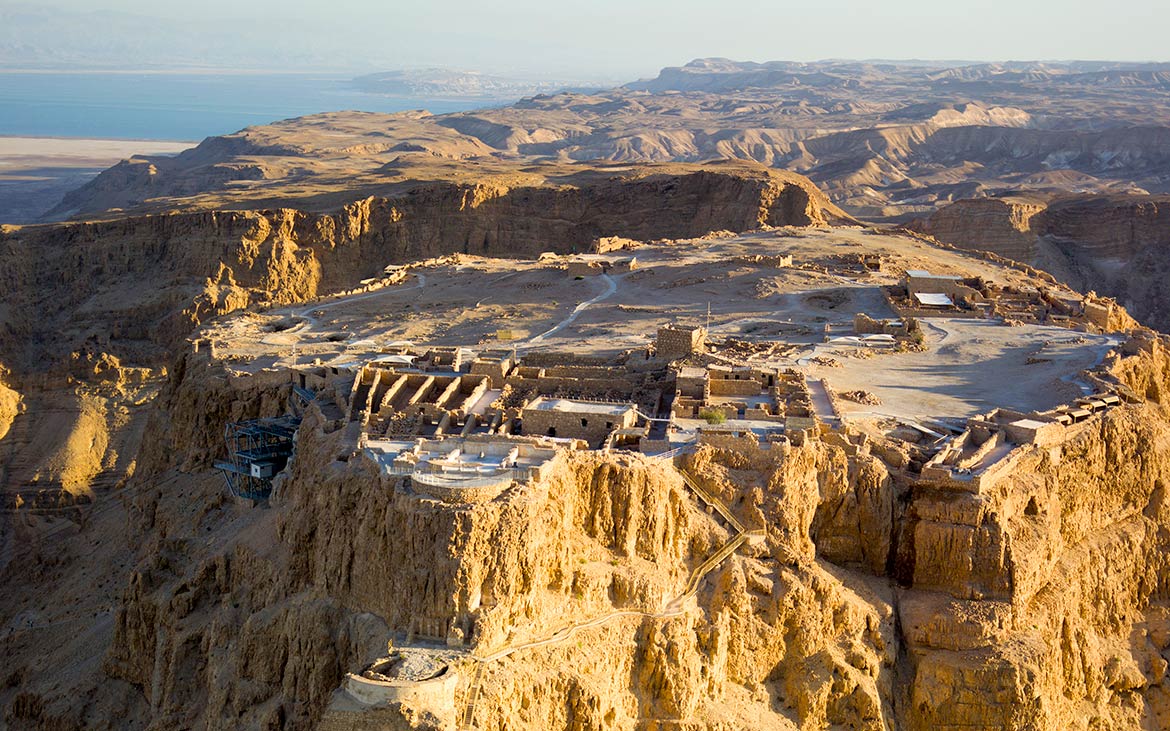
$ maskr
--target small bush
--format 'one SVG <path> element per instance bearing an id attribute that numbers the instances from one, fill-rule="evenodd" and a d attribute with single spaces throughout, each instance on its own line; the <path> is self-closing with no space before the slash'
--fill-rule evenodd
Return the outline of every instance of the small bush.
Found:
<path id="1" fill-rule="evenodd" d="M 699 414 L 700 418 L 704 420 L 709 424 L 715 425 L 724 423 L 726 420 L 726 416 L 723 411 L 715 409 L 702 409 Z"/>

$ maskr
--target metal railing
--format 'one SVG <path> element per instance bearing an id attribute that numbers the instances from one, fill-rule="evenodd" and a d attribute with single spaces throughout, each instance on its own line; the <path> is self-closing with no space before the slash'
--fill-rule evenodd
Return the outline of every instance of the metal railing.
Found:
<path id="1" fill-rule="evenodd" d="M 468 689 L 462 716 L 460 720 L 459 729 L 473 729 L 473 725 L 474 713 L 482 682 L 482 678 L 484 665 L 484 661 L 476 661 L 476 669 Z"/>
<path id="2" fill-rule="evenodd" d="M 732 514 L 723 502 L 697 483 L 687 472 L 680 468 L 676 467 L 676 471 L 682 476 L 684 483 L 727 522 L 736 533 L 744 533 L 744 527 Z"/>
<path id="3" fill-rule="evenodd" d="M 669 451 L 647 456 L 651 459 L 658 460 L 672 460 L 679 456 L 692 451 L 697 447 L 697 443 L 693 441 L 684 444 L 679 447 Z"/>
<path id="4" fill-rule="evenodd" d="M 517 481 L 527 481 L 531 473 L 531 468 L 525 467 L 506 468 L 490 467 L 478 467 L 433 469 L 411 465 L 404 466 L 382 463 L 385 471 L 389 474 L 395 476 L 411 476 L 418 475 L 422 476 L 447 477 L 454 479 L 470 479 L 474 478 L 507 477 Z"/>

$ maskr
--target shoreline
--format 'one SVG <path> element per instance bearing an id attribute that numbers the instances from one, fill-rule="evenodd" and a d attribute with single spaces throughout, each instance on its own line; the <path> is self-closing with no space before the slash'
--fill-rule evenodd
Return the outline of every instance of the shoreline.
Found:
<path id="1" fill-rule="evenodd" d="M 203 140 L 189 140 L 165 138 L 116 137 L 52 135 L 36 134 L 20 134 L 0 133 L 0 141 L 8 140 L 50 141 L 73 142 L 131 143 L 136 143 L 172 145 L 183 144 L 194 146 L 198 145 Z"/>

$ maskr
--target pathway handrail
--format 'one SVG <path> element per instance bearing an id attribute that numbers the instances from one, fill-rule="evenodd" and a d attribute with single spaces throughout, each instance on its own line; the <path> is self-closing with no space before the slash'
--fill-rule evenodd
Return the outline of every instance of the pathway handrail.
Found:
<path id="1" fill-rule="evenodd" d="M 696 442 L 692 440 L 683 444 L 675 449 L 652 455 L 647 455 L 650 459 L 657 460 L 672 460 L 677 457 L 694 450 L 697 446 Z"/>
<path id="2" fill-rule="evenodd" d="M 693 447 L 693 442 L 663 455 L 655 455 L 656 459 L 671 458 L 673 467 L 681 476 L 685 484 L 703 500 L 720 514 L 734 529 L 735 535 L 691 572 L 682 594 L 669 601 L 661 611 L 655 612 L 634 609 L 613 611 L 588 620 L 567 624 L 544 638 L 503 648 L 487 656 L 471 658 L 477 667 L 472 680 L 468 687 L 463 716 L 460 720 L 459 728 L 465 730 L 473 728 L 474 713 L 482 685 L 482 673 L 485 665 L 523 650 L 554 644 L 570 638 L 579 630 L 599 626 L 620 617 L 671 618 L 686 614 L 685 602 L 696 594 L 703 580 L 707 575 L 751 538 L 765 536 L 766 532 L 762 529 L 747 531 L 724 504 L 699 485 L 682 469 L 673 463 L 673 458 Z"/>
<path id="3" fill-rule="evenodd" d="M 685 484 L 701 498 L 705 502 L 713 508 L 725 520 L 733 527 L 736 533 L 740 533 L 744 532 L 744 527 L 734 516 L 728 508 L 719 500 L 702 487 L 684 470 L 676 466 L 676 470 L 681 476 Z"/>

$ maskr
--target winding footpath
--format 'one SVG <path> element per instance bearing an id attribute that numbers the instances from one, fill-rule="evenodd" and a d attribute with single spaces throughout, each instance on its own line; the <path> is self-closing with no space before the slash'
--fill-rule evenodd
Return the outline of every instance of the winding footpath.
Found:
<path id="1" fill-rule="evenodd" d="M 663 619 L 679 617 L 690 611 L 689 600 L 694 597 L 706 576 L 734 553 L 745 543 L 753 539 L 763 539 L 767 532 L 762 529 L 747 531 L 733 515 L 728 507 L 700 486 L 682 469 L 674 466 L 686 485 L 704 502 L 709 505 L 735 529 L 736 533 L 731 539 L 692 571 L 683 593 L 668 602 L 662 610 L 656 612 L 641 610 L 616 610 L 590 619 L 568 624 L 543 638 L 503 648 L 489 655 L 469 658 L 477 665 L 467 692 L 463 715 L 459 721 L 459 729 L 474 729 L 474 713 L 480 690 L 483 672 L 486 665 L 524 650 L 552 645 L 569 639 L 582 630 L 598 627 L 617 619 L 628 617 Z"/>
<path id="2" fill-rule="evenodd" d="M 603 292 L 591 299 L 578 304 L 566 318 L 550 329 L 528 340 L 517 348 L 521 349 L 536 345 L 570 325 L 578 318 L 580 314 L 593 305 L 606 299 L 616 293 L 618 285 L 617 278 L 612 277 L 608 274 L 599 274 L 599 278 L 607 284 Z"/>

